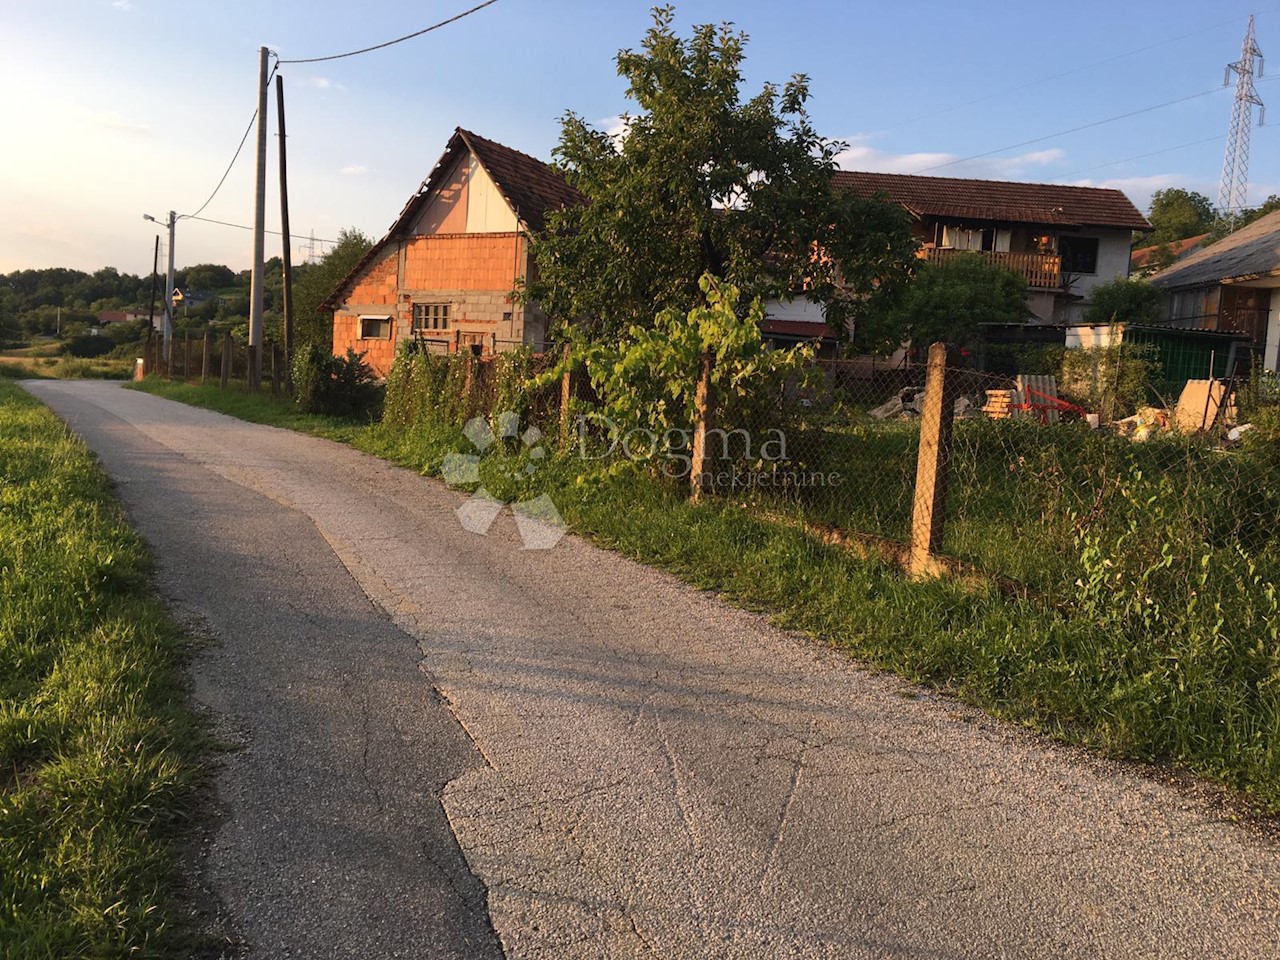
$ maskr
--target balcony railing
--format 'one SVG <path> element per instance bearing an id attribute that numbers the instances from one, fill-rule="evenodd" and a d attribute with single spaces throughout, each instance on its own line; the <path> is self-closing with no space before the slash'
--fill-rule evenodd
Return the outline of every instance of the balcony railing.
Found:
<path id="1" fill-rule="evenodd" d="M 1055 289 L 1061 286 L 1061 258 L 1052 254 L 975 251 L 968 251 L 949 248 L 927 248 L 920 252 L 924 258 L 933 262 L 943 262 L 961 255 L 975 253 L 997 264 L 1022 274 L 1031 288 L 1046 289 Z"/>

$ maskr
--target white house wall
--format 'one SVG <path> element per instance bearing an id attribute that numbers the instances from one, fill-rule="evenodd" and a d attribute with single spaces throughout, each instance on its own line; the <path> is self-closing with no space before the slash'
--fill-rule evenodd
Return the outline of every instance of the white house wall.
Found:
<path id="1" fill-rule="evenodd" d="M 516 217 L 508 203 L 485 170 L 472 157 L 467 201 L 467 233 L 502 233 L 518 231 L 519 227 Z"/>
<path id="2" fill-rule="evenodd" d="M 474 157 L 468 154 L 457 161 L 446 176 L 442 178 L 438 188 L 412 226 L 410 232 L 417 235 L 469 233 L 515 233 L 519 228 L 515 214 L 488 174 Z"/>
<path id="3" fill-rule="evenodd" d="M 763 303 L 766 317 L 771 320 L 809 322 L 825 325 L 825 316 L 822 307 L 803 298 L 788 301 L 768 300 Z"/>
<path id="4" fill-rule="evenodd" d="M 1264 369 L 1275 371 L 1280 370 L 1280 289 L 1273 289 L 1271 293 L 1266 340 L 1266 345 L 1263 360 Z"/>

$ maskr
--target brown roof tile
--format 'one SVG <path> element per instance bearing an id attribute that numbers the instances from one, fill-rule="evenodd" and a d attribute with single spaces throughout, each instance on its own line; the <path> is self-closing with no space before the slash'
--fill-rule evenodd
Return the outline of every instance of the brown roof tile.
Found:
<path id="1" fill-rule="evenodd" d="M 1146 229 L 1150 226 L 1130 200 L 1119 189 L 982 180 L 900 174 L 839 171 L 833 177 L 834 185 L 868 196 L 884 194 L 915 215 L 962 219 L 966 218 L 1052 226 L 1083 227 L 1087 226 Z"/>

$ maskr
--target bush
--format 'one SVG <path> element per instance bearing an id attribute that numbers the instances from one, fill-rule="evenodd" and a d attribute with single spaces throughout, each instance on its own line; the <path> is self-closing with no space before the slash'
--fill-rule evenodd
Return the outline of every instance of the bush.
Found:
<path id="1" fill-rule="evenodd" d="M 296 402 L 302 411 L 341 417 L 352 417 L 374 413 L 380 393 L 374 372 L 364 361 L 365 354 L 349 349 L 344 357 L 332 356 L 315 344 L 310 344 L 296 352 L 293 367 L 293 377 Z"/>
<path id="2" fill-rule="evenodd" d="M 1091 294 L 1083 318 L 1087 324 L 1104 325 L 1115 323 L 1142 324 L 1152 324 L 1161 321 L 1163 309 L 1163 294 L 1144 280 L 1120 278 L 1096 286 Z"/>
<path id="3" fill-rule="evenodd" d="M 109 337 L 100 335 L 85 334 L 70 338 L 63 346 L 63 352 L 73 357 L 86 358 L 93 358 L 105 355 L 115 348 L 116 342 Z"/>

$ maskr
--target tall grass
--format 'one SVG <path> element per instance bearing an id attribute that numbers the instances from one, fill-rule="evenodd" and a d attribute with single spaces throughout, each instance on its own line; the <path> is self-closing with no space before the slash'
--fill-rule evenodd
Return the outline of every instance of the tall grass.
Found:
<path id="1" fill-rule="evenodd" d="M 169 893 L 175 874 L 174 846 L 191 812 L 201 732 L 185 706 L 179 671 L 185 643 L 148 585 L 149 555 L 125 522 L 91 453 L 48 411 L 16 386 L 0 381 L 0 956 L 18 958 L 111 957 L 179 955 L 184 949 Z"/>
<path id="2" fill-rule="evenodd" d="M 1233 550 L 1247 529 L 1234 514 L 1218 525 L 1192 527 L 1191 499 L 1218 504 L 1208 489 L 1190 497 L 1175 479 L 1140 473 L 1158 450 L 1104 441 L 1097 455 L 1125 460 L 1106 522 L 1041 530 L 1036 521 L 1069 517 L 1073 507 L 1021 489 L 1035 477 L 980 470 L 957 478 L 957 495 L 969 514 L 952 535 L 957 551 L 996 562 L 998 546 L 1019 551 L 1018 573 L 1059 583 L 1069 571 L 1074 582 L 1069 597 L 1053 591 L 1011 595 L 992 586 L 954 581 L 910 582 L 889 564 L 863 559 L 726 499 L 691 506 L 682 489 L 628 463 L 585 464 L 569 454 L 542 462 L 532 474 L 506 460 L 528 456 L 517 444 L 493 444 L 479 467 L 486 490 L 508 502 L 548 493 L 572 528 L 630 556 L 663 568 L 842 648 L 907 678 L 942 688 L 1003 717 L 1112 755 L 1176 764 L 1244 792 L 1271 810 L 1280 811 L 1280 608 L 1270 552 Z M 343 438 L 368 452 L 434 475 L 448 453 L 476 453 L 460 429 L 458 409 L 431 404 L 429 395 L 410 397 L 412 416 L 406 416 L 399 391 L 415 387 L 391 378 L 383 424 L 354 429 Z M 854 436 L 834 449 L 870 490 L 888 473 L 900 480 L 912 467 L 912 430 L 897 428 Z M 1211 565 L 1164 562 L 1164 543 L 1191 535 L 1214 539 Z M 872 530 L 893 536 L 909 516 L 910 498 L 888 500 L 859 514 Z M 846 498 L 810 503 L 795 515 L 845 522 L 860 509 Z M 1206 484 L 1268 483 L 1266 476 L 1244 475 L 1207 453 Z M 1097 459 L 1042 467 L 1087 474 Z M 169 395 L 201 404 L 205 397 L 193 391 L 169 391 Z M 329 427 L 315 420 L 296 425 L 323 434 Z M 256 419 L 268 419 L 266 398 L 258 398 Z M 1024 531 L 1011 539 L 1009 524 L 1021 522 Z M 1001 434 L 1002 447 L 1019 442 Z"/>

